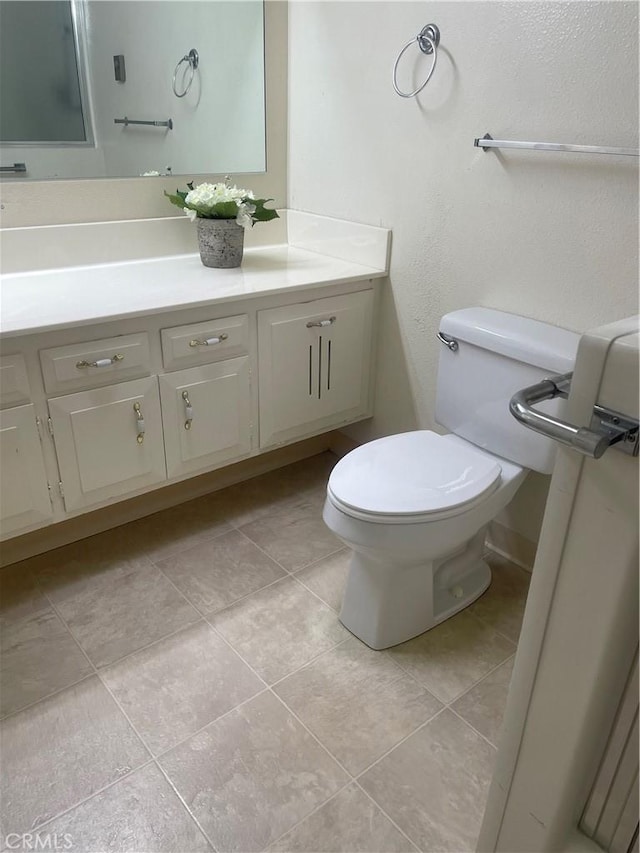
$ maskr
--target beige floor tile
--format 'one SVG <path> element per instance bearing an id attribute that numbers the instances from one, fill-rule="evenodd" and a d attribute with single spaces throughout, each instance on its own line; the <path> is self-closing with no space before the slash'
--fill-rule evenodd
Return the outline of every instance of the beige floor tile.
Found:
<path id="1" fill-rule="evenodd" d="M 492 571 L 492 582 L 487 592 L 470 607 L 470 612 L 517 644 L 521 628 L 531 576 L 529 573 L 496 554 L 490 553 L 487 559 Z"/>
<path id="2" fill-rule="evenodd" d="M 454 710 L 490 741 L 497 746 L 514 664 L 514 658 L 510 658 L 469 691 L 457 700 L 452 706 Z"/>
<path id="3" fill-rule="evenodd" d="M 7 624 L 3 623 L 0 632 L 0 715 L 4 716 L 20 709 L 76 682 L 93 672 L 93 668 L 82 653 L 71 635 L 50 607 L 48 609 L 19 620 L 15 619 Z"/>
<path id="4" fill-rule="evenodd" d="M 214 496 L 208 495 L 203 497 L 161 512 L 146 517 L 118 528 L 118 534 L 136 550 L 143 549 L 146 556 L 154 562 L 209 540 L 232 528 L 225 520 L 222 511 Z"/>
<path id="5" fill-rule="evenodd" d="M 145 543 L 141 541 L 133 544 L 125 541 L 120 535 L 121 528 L 116 528 L 40 555 L 29 561 L 42 589 L 54 602 L 72 596 L 77 589 L 83 589 L 88 577 L 103 578 L 106 586 L 110 584 L 110 574 L 114 569 L 131 571 L 150 566 L 150 561 L 144 551 Z"/>
<path id="6" fill-rule="evenodd" d="M 479 621 L 465 610 L 416 638 L 389 650 L 392 658 L 444 703 L 451 702 L 515 652 L 515 645 Z"/>
<path id="7" fill-rule="evenodd" d="M 218 851 L 260 851 L 291 828 L 339 789 L 347 780 L 346 775 L 269 691 L 246 703 L 162 757 L 161 764 L 189 808 L 199 821 Z"/>
<path id="8" fill-rule="evenodd" d="M 94 676 L 4 720 L 0 727 L 3 766 L 1 808 L 3 831 L 20 833 L 30 830 L 76 804 L 147 760 L 148 753 L 98 678 Z"/>
<path id="9" fill-rule="evenodd" d="M 32 567 L 34 561 L 24 561 L 17 564 L 0 569 L 0 624 L 4 625 L 50 611 L 50 605 L 48 601 L 38 588 L 36 579 Z"/>
<path id="10" fill-rule="evenodd" d="M 337 460 L 333 454 L 327 452 L 264 474 L 215 493 L 216 504 L 227 520 L 238 527 L 262 518 L 297 502 L 306 495 L 313 496 L 326 492 L 326 483 L 331 469 Z"/>
<path id="11" fill-rule="evenodd" d="M 352 553 L 349 549 L 344 549 L 297 572 L 296 577 L 331 607 L 334 611 L 339 612 L 341 608 L 345 584 Z"/>
<path id="12" fill-rule="evenodd" d="M 456 853 L 475 849 L 493 768 L 495 749 L 452 713 L 445 710 L 401 744 L 360 778 L 361 785 L 420 849 L 432 853 Z"/>
<path id="13" fill-rule="evenodd" d="M 211 851 L 211 847 L 156 765 L 147 765 L 46 826 L 42 832 L 58 839 L 61 850 L 66 841 L 71 845 L 69 853 L 95 853 L 102 850 L 111 853 L 195 853 Z"/>
<path id="14" fill-rule="evenodd" d="M 288 577 L 275 584 L 210 617 L 209 621 L 264 680 L 271 684 L 293 671 L 314 657 L 331 648 L 349 636 L 348 632 L 339 624 L 336 614 L 296 581 Z"/>
<path id="15" fill-rule="evenodd" d="M 213 630 L 207 623 L 200 623 L 149 647 L 102 671 L 102 677 L 153 754 L 168 749 L 263 689 L 264 685 Z"/>
<path id="16" fill-rule="evenodd" d="M 442 704 L 413 679 L 404 673 L 386 653 L 373 651 L 354 638 L 350 638 L 339 646 L 279 683 L 274 689 L 288 706 L 331 752 L 352 775 L 356 775 L 415 730 L 441 709 Z"/>
<path id="17" fill-rule="evenodd" d="M 238 531 L 233 530 L 214 539 L 158 562 L 158 566 L 202 613 L 213 613 L 286 575 L 285 571 Z"/>
<path id="18" fill-rule="evenodd" d="M 357 785 L 352 784 L 340 792 L 327 803 L 270 847 L 270 853 L 401 853 L 417 850 L 396 828 L 392 823 Z"/>
<path id="19" fill-rule="evenodd" d="M 245 534 L 289 571 L 293 572 L 342 548 L 342 544 L 325 525 L 322 516 L 322 501 L 316 498 L 302 498 L 257 521 L 244 525 L 241 529 Z"/>
<path id="20" fill-rule="evenodd" d="M 73 571 L 72 577 L 62 570 L 59 585 L 52 576 L 47 578 L 47 593 L 77 640 L 96 667 L 105 666 L 201 618 L 200 614 L 190 605 L 158 568 L 149 563 L 136 568 L 115 565 L 96 571 Z"/>

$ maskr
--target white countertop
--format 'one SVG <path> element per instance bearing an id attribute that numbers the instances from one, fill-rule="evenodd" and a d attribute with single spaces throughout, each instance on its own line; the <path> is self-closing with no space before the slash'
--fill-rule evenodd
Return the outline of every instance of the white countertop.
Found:
<path id="1" fill-rule="evenodd" d="M 386 270 L 287 245 L 276 245 L 245 250 L 241 268 L 228 270 L 204 268 L 197 253 L 114 263 L 107 263 L 0 275 L 0 336 L 10 337 L 132 317 L 215 304 L 333 284 L 384 277 Z"/>

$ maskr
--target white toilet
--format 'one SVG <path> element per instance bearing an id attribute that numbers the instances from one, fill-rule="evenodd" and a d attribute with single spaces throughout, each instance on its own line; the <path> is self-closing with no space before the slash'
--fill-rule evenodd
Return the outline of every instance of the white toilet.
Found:
<path id="1" fill-rule="evenodd" d="M 530 469 L 548 474 L 552 470 L 556 446 L 551 440 L 518 424 L 509 413 L 509 400 L 515 392 L 553 374 L 565 374 L 573 369 L 579 338 L 572 332 L 511 314 L 483 308 L 471 308 L 450 313 L 441 319 L 439 337 L 442 343 L 437 386 L 435 420 L 454 434 L 443 435 L 423 430 L 385 437 L 360 446 L 338 462 L 329 479 L 323 517 L 329 529 L 353 550 L 340 619 L 350 631 L 375 650 L 399 644 L 431 628 L 472 603 L 490 586 L 491 572 L 483 558 L 485 533 L 489 523 L 511 500 Z M 555 400 L 539 405 L 541 410 L 561 416 L 564 400 Z"/>

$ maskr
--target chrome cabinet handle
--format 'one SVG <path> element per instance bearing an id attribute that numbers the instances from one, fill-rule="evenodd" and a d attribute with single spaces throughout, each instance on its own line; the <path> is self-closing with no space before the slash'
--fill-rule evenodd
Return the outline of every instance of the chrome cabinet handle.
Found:
<path id="1" fill-rule="evenodd" d="M 142 444 L 144 440 L 145 430 L 145 422 L 140 403 L 136 402 L 133 406 L 134 411 L 136 415 L 137 437 L 136 439 L 138 444 Z"/>
<path id="2" fill-rule="evenodd" d="M 193 339 L 189 342 L 189 346 L 193 348 L 200 346 L 212 346 L 220 343 L 228 339 L 228 333 L 222 333 L 218 336 L 209 338 L 202 340 L 197 339 Z"/>
<path id="3" fill-rule="evenodd" d="M 185 415 L 186 419 L 184 423 L 184 430 L 190 430 L 191 428 L 193 417 L 193 408 L 191 404 L 189 398 L 188 393 L 185 389 L 181 395 L 184 402 L 185 408 Z"/>
<path id="4" fill-rule="evenodd" d="M 332 325 L 336 320 L 336 316 L 331 316 L 331 317 L 324 319 L 316 321 L 310 321 L 306 323 L 306 328 L 321 327 L 326 327 Z"/>
<path id="5" fill-rule="evenodd" d="M 446 346 L 453 352 L 455 352 L 458 350 L 459 346 L 457 341 L 449 336 L 445 335 L 440 332 L 437 333 L 437 338 Z"/>
<path id="6" fill-rule="evenodd" d="M 77 369 L 96 368 L 102 368 L 110 366 L 124 360 L 124 355 L 116 352 L 112 357 L 108 358 L 99 359 L 93 362 L 89 362 L 85 360 L 79 361 L 75 364 Z"/>
<path id="7" fill-rule="evenodd" d="M 585 455 L 596 459 L 600 458 L 609 447 L 613 446 L 630 455 L 638 456 L 639 424 L 637 420 L 605 408 L 599 405 L 595 405 L 590 427 L 579 427 L 535 409 L 532 404 L 559 397 L 567 399 L 573 373 L 548 377 L 537 384 L 523 389 L 512 397 L 509 406 L 510 412 L 520 423 Z"/>

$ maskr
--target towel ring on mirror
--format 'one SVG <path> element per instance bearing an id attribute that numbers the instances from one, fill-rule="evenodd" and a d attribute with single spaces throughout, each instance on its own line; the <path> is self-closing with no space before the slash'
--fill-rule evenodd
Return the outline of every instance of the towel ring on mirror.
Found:
<path id="1" fill-rule="evenodd" d="M 408 98 L 416 96 L 428 83 L 435 69 L 437 60 L 437 50 L 440 40 L 440 31 L 436 24 L 429 24 L 423 28 L 419 34 L 408 42 L 401 50 L 395 62 L 393 70 L 393 85 L 394 89 L 398 95 L 404 98 Z M 404 54 L 416 41 L 421 51 L 428 55 L 433 54 L 432 64 L 427 76 L 423 83 L 413 91 L 407 93 L 400 90 L 397 83 L 397 71 L 400 60 Z"/>
<path id="2" fill-rule="evenodd" d="M 177 98 L 183 98 L 189 91 L 192 85 L 196 69 L 198 68 L 199 62 L 199 56 L 196 49 L 191 49 L 188 54 L 182 57 L 177 64 L 174 71 L 172 83 L 173 92 Z M 179 68 L 183 62 L 188 62 L 191 73 L 188 81 L 182 92 L 178 92 L 176 88 L 176 80 Z M 187 74 L 189 69 L 185 69 L 185 74 Z"/>

